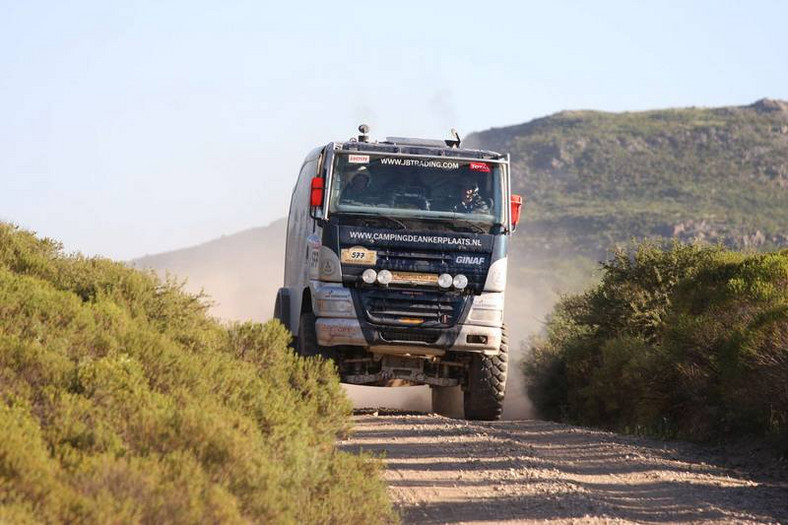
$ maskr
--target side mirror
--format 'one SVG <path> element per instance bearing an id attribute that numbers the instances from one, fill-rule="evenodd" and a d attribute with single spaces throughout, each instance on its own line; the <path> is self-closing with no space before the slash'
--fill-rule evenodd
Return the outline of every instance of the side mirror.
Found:
<path id="1" fill-rule="evenodd" d="M 522 196 L 513 194 L 511 197 L 511 218 L 512 232 L 516 229 L 517 225 L 519 222 L 521 214 L 521 210 L 523 201 Z"/>

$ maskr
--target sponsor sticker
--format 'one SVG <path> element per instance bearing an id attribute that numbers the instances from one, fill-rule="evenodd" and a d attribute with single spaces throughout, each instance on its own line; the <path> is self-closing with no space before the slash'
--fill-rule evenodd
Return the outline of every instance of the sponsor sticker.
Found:
<path id="1" fill-rule="evenodd" d="M 370 155 L 364 155 L 352 154 L 348 156 L 348 162 L 351 164 L 365 164 L 369 163 L 370 159 Z"/>
<path id="2" fill-rule="evenodd" d="M 454 246 L 462 246 L 474 248 L 483 248 L 482 238 L 478 236 L 467 237 L 453 236 L 447 236 L 435 234 L 404 233 L 398 232 L 363 231 L 348 230 L 346 235 L 349 240 L 357 242 L 362 241 L 370 242 L 383 241 L 401 243 L 426 244 L 434 244 Z"/>
<path id="3" fill-rule="evenodd" d="M 336 336 L 339 335 L 345 335 L 354 333 L 357 331 L 357 327 L 347 325 L 331 325 L 323 327 L 324 331 L 328 332 L 328 334 Z"/>
<path id="4" fill-rule="evenodd" d="M 319 290 L 319 295 L 326 298 L 339 299 L 349 299 L 351 295 L 349 290 L 345 288 L 333 288 L 323 289 Z"/>
<path id="5" fill-rule="evenodd" d="M 437 285 L 438 279 L 438 274 L 393 271 L 392 274 L 392 282 L 395 283 L 425 285 Z"/>
<path id="6" fill-rule="evenodd" d="M 415 159 L 407 158 L 385 157 L 380 159 L 381 164 L 385 166 L 410 167 L 430 168 L 450 170 L 455 170 L 460 168 L 460 163 L 456 161 L 450 161 L 435 159 Z"/>
<path id="7" fill-rule="evenodd" d="M 322 272 L 327 275 L 330 275 L 334 273 L 334 269 L 333 264 L 329 261 L 327 260 L 323 262 L 322 268 Z"/>
<path id="8" fill-rule="evenodd" d="M 469 165 L 470 170 L 480 172 L 489 173 L 492 171 L 487 163 L 479 162 L 471 162 Z"/>
<path id="9" fill-rule="evenodd" d="M 481 256 L 476 256 L 460 255 L 455 258 L 455 264 L 470 265 L 483 265 L 485 262 L 485 257 Z"/>
<path id="10" fill-rule="evenodd" d="M 373 250 L 369 250 L 362 246 L 355 246 L 350 248 L 342 249 L 340 259 L 342 263 L 353 264 L 374 265 L 377 261 L 377 252 Z"/>

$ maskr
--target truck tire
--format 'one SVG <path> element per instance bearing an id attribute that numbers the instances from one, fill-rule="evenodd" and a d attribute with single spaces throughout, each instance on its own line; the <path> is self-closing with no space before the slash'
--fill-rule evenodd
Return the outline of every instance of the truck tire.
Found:
<path id="1" fill-rule="evenodd" d="M 463 399 L 461 387 L 457 386 L 449 387 L 432 386 L 431 389 L 432 411 L 437 414 L 448 417 L 455 418 L 463 418 Z"/>
<path id="2" fill-rule="evenodd" d="M 468 381 L 464 396 L 464 406 L 465 418 L 471 420 L 499 420 L 502 414 L 508 365 L 508 338 L 505 325 L 503 326 L 501 344 L 499 353 L 494 356 L 486 356 L 481 354 L 473 355 L 471 361 L 468 373 Z"/>
<path id="3" fill-rule="evenodd" d="M 315 324 L 316 319 L 314 313 L 301 313 L 298 331 L 298 335 L 295 342 L 295 349 L 297 354 L 303 357 L 309 357 L 319 355 L 319 349 Z"/>
<path id="4" fill-rule="evenodd" d="M 318 343 L 315 323 L 316 319 L 313 313 L 309 312 L 301 314 L 298 332 L 298 336 L 295 341 L 295 349 L 297 354 L 303 357 L 321 356 L 326 360 L 333 360 L 333 353 L 330 347 L 321 347 Z"/>
<path id="5" fill-rule="evenodd" d="M 292 330 L 290 323 L 289 298 L 281 288 L 277 293 L 275 301 L 273 317 L 282 323 L 288 330 Z M 297 345 L 297 336 L 291 332 L 292 337 L 290 342 L 289 347 L 295 350 Z"/>
<path id="6" fill-rule="evenodd" d="M 275 302 L 273 313 L 273 317 L 279 321 L 283 322 L 282 314 L 281 297 L 279 292 L 276 297 Z"/>

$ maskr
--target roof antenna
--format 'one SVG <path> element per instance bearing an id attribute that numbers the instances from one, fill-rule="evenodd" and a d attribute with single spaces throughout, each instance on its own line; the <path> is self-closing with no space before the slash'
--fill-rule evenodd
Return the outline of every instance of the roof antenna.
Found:
<path id="1" fill-rule="evenodd" d="M 450 133 L 453 139 L 446 139 L 445 142 L 448 147 L 453 148 L 459 148 L 461 143 L 460 137 L 456 129 L 452 128 Z"/>
<path id="2" fill-rule="evenodd" d="M 368 135 L 370 128 L 367 124 L 363 124 L 359 125 L 358 130 L 360 134 L 358 137 L 358 141 L 362 143 L 368 143 L 369 141 L 369 135 Z"/>

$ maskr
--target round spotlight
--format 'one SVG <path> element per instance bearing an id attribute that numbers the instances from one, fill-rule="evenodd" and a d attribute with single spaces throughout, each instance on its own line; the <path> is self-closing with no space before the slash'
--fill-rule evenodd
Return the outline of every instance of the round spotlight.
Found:
<path id="1" fill-rule="evenodd" d="M 461 274 L 459 274 L 455 276 L 453 280 L 453 284 L 456 289 L 461 290 L 465 288 L 468 284 L 468 279 L 465 275 Z"/>
<path id="2" fill-rule="evenodd" d="M 453 280 L 452 276 L 449 274 L 444 273 L 444 274 L 439 275 L 438 279 L 438 283 L 439 287 L 444 288 L 448 288 L 452 286 Z"/>
<path id="3" fill-rule="evenodd" d="M 382 285 L 387 285 L 391 282 L 393 277 L 392 273 L 388 270 L 384 269 L 379 272 L 377 276 L 377 281 Z"/>
<path id="4" fill-rule="evenodd" d="M 377 272 L 373 269 L 370 268 L 365 270 L 362 274 L 362 280 L 367 284 L 372 284 L 376 281 L 377 277 Z"/>

